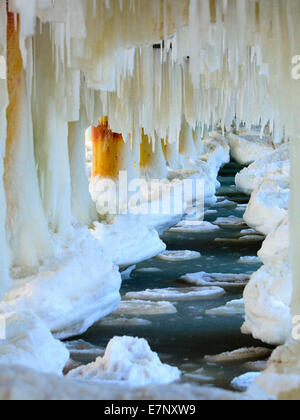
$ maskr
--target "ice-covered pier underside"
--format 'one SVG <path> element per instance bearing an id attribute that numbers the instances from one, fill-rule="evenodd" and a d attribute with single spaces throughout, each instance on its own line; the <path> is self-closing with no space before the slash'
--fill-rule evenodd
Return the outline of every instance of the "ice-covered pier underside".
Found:
<path id="1" fill-rule="evenodd" d="M 300 315 L 300 267 L 298 253 L 300 243 L 298 166 L 300 121 L 298 114 L 300 91 L 295 58 L 300 52 L 300 1 L 295 0 L 0 0 L 0 292 L 2 300 L 0 310 L 6 321 L 9 339 L 17 344 L 6 352 L 0 348 L 0 363 L 4 365 L 19 363 L 46 373 L 60 374 L 68 356 L 65 347 L 53 338 L 50 331 L 59 339 L 82 333 L 97 320 L 113 311 L 119 303 L 120 274 L 117 265 L 133 263 L 162 252 L 164 246 L 156 231 L 177 221 L 136 219 L 125 223 L 118 219 L 107 228 L 102 226 L 103 216 L 96 194 L 90 195 L 86 170 L 85 135 L 91 134 L 93 153 L 92 193 L 95 177 L 116 180 L 120 171 L 128 171 L 129 178 L 166 179 L 172 171 L 201 173 L 208 191 L 206 198 L 207 204 L 214 198 L 216 176 L 229 149 L 224 135 L 232 130 L 232 121 L 246 122 L 249 127 L 260 122 L 263 129 L 267 123 L 273 128 L 274 145 L 289 137 L 291 141 L 291 186 L 292 196 L 290 210 L 291 254 L 293 270 L 293 293 L 292 316 Z M 279 397 L 300 395 L 299 346 L 292 339 L 278 351 L 256 388 Z M 34 346 L 24 349 L 21 331 L 37 338 Z M 44 347 L 57 356 L 50 362 L 42 357 Z M 223 132 L 208 133 L 208 128 L 218 122 Z M 138 245 L 131 237 L 136 226 L 137 232 Z M 138 254 L 141 243 L 148 251 Z M 205 153 L 207 162 L 198 161 Z M 122 246 L 126 240 L 127 255 Z M 111 246 L 111 237 L 118 238 Z"/>

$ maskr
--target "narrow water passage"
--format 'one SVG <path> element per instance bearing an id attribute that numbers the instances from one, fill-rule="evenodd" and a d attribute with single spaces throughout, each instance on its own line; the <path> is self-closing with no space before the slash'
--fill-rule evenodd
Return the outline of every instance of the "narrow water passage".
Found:
<path id="1" fill-rule="evenodd" d="M 243 322 L 243 315 L 230 315 L 214 316 L 205 314 L 207 310 L 221 306 L 232 300 L 241 299 L 243 290 L 226 290 L 226 295 L 211 300 L 175 302 L 177 313 L 147 316 L 131 316 L 149 322 L 130 325 L 126 321 L 119 325 L 105 325 L 98 323 L 80 338 L 94 345 L 105 347 L 112 337 L 125 335 L 146 338 L 153 350 L 157 352 L 163 362 L 179 367 L 184 374 L 181 382 L 191 382 L 203 385 L 216 386 L 228 389 L 233 378 L 249 371 L 249 366 L 240 362 L 228 365 L 204 363 L 203 356 L 212 355 L 245 347 L 265 346 L 250 337 L 241 334 L 240 329 Z M 197 272 L 218 273 L 251 274 L 260 267 L 260 263 L 243 264 L 239 261 L 241 257 L 250 256 L 254 257 L 261 246 L 261 242 L 238 242 L 241 231 L 247 227 L 224 228 L 211 232 L 188 233 L 168 231 L 163 238 L 169 250 L 192 250 L 201 252 L 201 258 L 192 261 L 168 262 L 155 258 L 139 264 L 129 279 L 123 282 L 121 294 L 149 289 L 157 289 L 173 287 L 179 288 L 187 286 L 177 280 L 184 274 Z M 218 190 L 219 202 L 205 217 L 205 221 L 214 222 L 217 218 L 233 216 L 241 219 L 246 208 L 239 205 L 248 203 L 249 198 L 236 190 L 234 177 L 241 168 L 232 162 L 221 170 L 219 180 L 222 187 Z M 235 204 L 226 203 L 219 205 L 225 200 L 232 200 Z M 93 361 L 86 359 L 80 362 L 87 363 Z M 114 317 L 120 319 L 120 315 Z"/>

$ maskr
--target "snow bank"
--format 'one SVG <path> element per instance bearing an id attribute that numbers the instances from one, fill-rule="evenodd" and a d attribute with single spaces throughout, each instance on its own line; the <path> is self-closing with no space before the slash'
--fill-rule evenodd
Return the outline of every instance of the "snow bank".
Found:
<path id="1" fill-rule="evenodd" d="M 236 175 L 236 185 L 238 190 L 248 195 L 251 195 L 253 191 L 260 187 L 267 172 L 269 178 L 273 177 L 277 179 L 281 174 L 285 179 L 288 178 L 290 169 L 290 154 L 289 145 L 283 145 L 275 151 L 270 152 L 266 155 L 258 155 L 254 163 L 249 166 Z"/>
<path id="2" fill-rule="evenodd" d="M 260 140 L 259 136 L 253 134 L 249 136 L 241 136 L 230 133 L 228 136 L 229 144 L 230 142 L 231 155 L 237 162 L 243 165 L 248 165 L 254 162 L 257 158 L 259 156 L 265 155 L 269 153 L 274 149 L 272 145 L 266 143 L 266 141 Z"/>
<path id="3" fill-rule="evenodd" d="M 196 288 L 198 287 L 174 289 L 176 288 L 146 290 L 141 292 L 130 292 L 125 295 L 125 299 L 132 299 L 156 301 L 191 301 L 202 300 L 220 297 L 225 294 L 224 288 L 216 287 L 204 287 Z"/>
<path id="4" fill-rule="evenodd" d="M 221 229 L 217 226 L 205 221 L 195 221 L 183 220 L 173 228 L 170 229 L 171 232 L 179 232 L 192 233 L 207 232 L 211 232 Z"/>
<path id="5" fill-rule="evenodd" d="M 107 347 L 105 354 L 103 358 L 98 358 L 95 362 L 83 367 L 71 371 L 67 376 L 78 379 L 100 382 L 118 382 L 128 386 L 137 387 L 142 387 L 151 384 L 168 384 L 179 380 L 181 376 L 181 372 L 176 367 L 172 367 L 161 362 L 157 354 L 151 351 L 150 347 L 146 340 L 136 338 L 126 337 L 116 337 L 111 340 Z"/>
<path id="6" fill-rule="evenodd" d="M 15 271 L 14 287 L 9 290 L 0 305 L 0 313 L 17 313 L 21 315 L 29 310 L 36 316 L 59 338 L 65 338 L 81 334 L 97 321 L 116 309 L 120 301 L 119 291 L 121 283 L 121 277 L 117 267 L 113 265 L 111 259 L 102 249 L 97 240 L 92 237 L 87 228 L 79 226 L 73 227 L 71 239 L 66 244 L 58 239 L 54 244 L 56 252 L 56 258 L 45 263 L 40 269 L 38 273 L 23 279 L 21 272 Z"/>

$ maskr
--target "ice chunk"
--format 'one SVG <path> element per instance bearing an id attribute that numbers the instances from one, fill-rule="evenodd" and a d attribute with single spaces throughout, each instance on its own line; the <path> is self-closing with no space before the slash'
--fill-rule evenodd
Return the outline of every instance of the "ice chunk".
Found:
<path id="1" fill-rule="evenodd" d="M 249 348 L 242 348 L 231 352 L 227 352 L 217 355 L 210 356 L 205 356 L 204 360 L 208 363 L 227 363 L 244 362 L 255 361 L 259 360 L 266 359 L 271 355 L 272 351 L 269 349 L 261 347 L 253 347 Z"/>
<path id="2" fill-rule="evenodd" d="M 95 362 L 71 371 L 68 376 L 74 378 L 88 380 L 95 382 L 112 382 L 123 383 L 128 386 L 141 387 L 151 384 L 168 384 L 176 381 L 180 379 L 181 373 L 179 369 L 162 363 L 157 354 L 152 351 L 146 340 L 130 337 L 115 337 L 109 343 L 103 358 L 98 358 Z"/>
<path id="3" fill-rule="evenodd" d="M 223 228 L 242 228 L 246 227 L 246 225 L 243 219 L 232 216 L 228 217 L 220 217 L 214 222 L 213 223 Z"/>
<path id="4" fill-rule="evenodd" d="M 152 322 L 150 321 L 139 318 L 124 318 L 126 317 L 119 318 L 115 318 L 111 316 L 104 319 L 97 324 L 102 326 L 109 327 L 125 327 L 148 326 L 152 324 Z"/>
<path id="5" fill-rule="evenodd" d="M 136 269 L 135 272 L 138 273 L 158 273 L 162 272 L 162 270 L 158 268 L 154 267 L 150 267 L 148 268 L 144 268 Z"/>
<path id="6" fill-rule="evenodd" d="M 157 258 L 167 261 L 172 261 L 176 262 L 177 261 L 181 261 L 197 259 L 201 257 L 201 255 L 199 252 L 187 250 L 182 250 L 184 251 L 166 251 L 158 255 Z"/>
<path id="7" fill-rule="evenodd" d="M 224 295 L 225 291 L 219 287 L 193 287 L 191 288 L 182 288 L 178 289 L 174 288 L 146 290 L 147 291 L 135 292 L 130 292 L 125 295 L 125 299 L 134 299 L 156 301 L 184 301 L 203 300 L 211 298 L 215 298 Z"/>
<path id="8" fill-rule="evenodd" d="M 216 315 L 220 316 L 225 315 L 244 315 L 245 311 L 244 304 L 244 300 L 242 299 L 240 300 L 235 300 L 228 302 L 225 306 L 212 309 L 206 311 L 207 316 L 208 315 Z"/>
<path id="9" fill-rule="evenodd" d="M 215 231 L 221 229 L 217 226 L 211 223 L 203 221 L 181 221 L 177 226 L 170 229 L 171 232 L 182 232 L 191 233 L 204 232 L 208 232 Z"/>
<path id="10" fill-rule="evenodd" d="M 259 257 L 255 256 L 245 256 L 247 257 L 242 257 L 237 261 L 241 264 L 257 264 L 261 263 L 261 261 Z"/>
<path id="11" fill-rule="evenodd" d="M 247 390 L 255 381 L 260 375 L 260 373 L 254 372 L 250 372 L 234 379 L 231 383 L 232 388 L 235 390 L 243 392 L 247 391 Z"/>
<path id="12" fill-rule="evenodd" d="M 250 278 L 250 275 L 242 274 L 236 274 L 214 273 L 199 272 L 197 273 L 186 274 L 179 279 L 185 282 L 198 286 L 217 286 L 221 287 L 226 288 L 226 287 L 235 288 L 245 287 L 248 282 Z"/>
<path id="13" fill-rule="evenodd" d="M 78 340 L 74 341 L 69 341 L 65 342 L 65 344 L 70 353 L 70 357 L 72 358 L 85 357 L 95 358 L 101 356 L 105 353 L 105 349 L 95 346 L 83 340 Z"/>
<path id="14" fill-rule="evenodd" d="M 173 314 L 177 312 L 176 307 L 171 303 L 162 301 L 158 302 L 154 302 L 148 301 L 146 302 L 142 300 L 132 300 L 128 301 L 122 301 L 114 314 L 132 316 L 154 315 L 169 314 Z"/>

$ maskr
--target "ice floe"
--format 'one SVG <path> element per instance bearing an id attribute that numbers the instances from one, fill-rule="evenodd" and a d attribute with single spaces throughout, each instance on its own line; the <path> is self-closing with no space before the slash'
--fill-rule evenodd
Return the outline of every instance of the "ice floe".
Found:
<path id="1" fill-rule="evenodd" d="M 267 359 L 271 355 L 272 351 L 269 349 L 261 347 L 251 347 L 249 348 L 243 348 L 235 350 L 231 352 L 227 352 L 217 355 L 211 355 L 205 356 L 204 360 L 208 363 L 226 363 L 247 362 Z"/>
<path id="2" fill-rule="evenodd" d="M 180 251 L 166 251 L 158 255 L 157 258 L 167 261 L 175 261 L 173 262 L 180 261 L 185 261 L 197 259 L 201 257 L 201 255 L 199 252 L 187 250 L 184 250 Z"/>
<path id="3" fill-rule="evenodd" d="M 231 156 L 239 163 L 243 165 L 248 165 L 252 163 L 256 160 L 258 156 L 266 155 L 275 149 L 269 144 L 267 142 L 260 139 L 259 133 L 250 133 L 241 133 L 241 135 L 237 135 L 230 133 L 228 137 L 230 144 L 231 152 Z"/>
<path id="4" fill-rule="evenodd" d="M 219 226 L 223 228 L 243 228 L 246 226 L 245 222 L 242 218 L 238 218 L 234 216 L 231 216 L 227 217 L 219 217 L 212 223 Z"/>
<path id="5" fill-rule="evenodd" d="M 244 274 L 237 274 L 213 273 L 200 272 L 196 273 L 186 274 L 178 279 L 189 284 L 192 284 L 198 286 L 217 286 L 225 288 L 238 288 L 245 287 L 249 280 L 251 276 Z"/>
<path id="6" fill-rule="evenodd" d="M 144 300 L 123 300 L 117 309 L 114 313 L 114 315 L 135 316 L 151 315 L 172 314 L 177 313 L 176 307 L 170 302 L 161 301 L 159 302 L 153 302 L 149 301 L 145 302 Z"/>
<path id="7" fill-rule="evenodd" d="M 239 300 L 234 300 L 229 302 L 224 306 L 219 307 L 208 310 L 206 312 L 207 315 L 215 315 L 219 316 L 228 315 L 244 315 L 245 311 L 244 302 L 243 298 Z"/>
<path id="8" fill-rule="evenodd" d="M 100 382 L 115 382 L 134 387 L 142 387 L 151 384 L 168 384 L 176 381 L 180 379 L 181 373 L 179 369 L 162 363 L 157 354 L 152 351 L 146 340 L 126 336 L 122 337 L 116 337 L 111 340 L 107 347 L 105 354 L 102 359 L 100 356 L 95 362 L 71 371 L 68 375 L 69 377 L 87 381 Z"/>
<path id="9" fill-rule="evenodd" d="M 231 386 L 234 390 L 238 391 L 243 392 L 247 391 L 249 387 L 253 384 L 260 375 L 260 373 L 254 372 L 250 372 L 236 378 L 231 382 Z"/>
<path id="10" fill-rule="evenodd" d="M 184 288 L 175 288 L 159 289 L 147 290 L 139 292 L 130 292 L 125 295 L 125 299 L 129 300 L 130 299 L 152 301 L 188 301 L 203 300 L 212 298 L 216 298 L 225 294 L 224 288 L 216 287 L 204 287 L 196 288 L 198 287 Z"/>
<path id="11" fill-rule="evenodd" d="M 112 316 L 105 318 L 97 324 L 102 326 L 109 327 L 127 327 L 148 326 L 152 324 L 152 322 L 151 321 L 139 318 L 124 318 L 126 317 L 116 318 Z"/>
<path id="12" fill-rule="evenodd" d="M 218 226 L 214 225 L 213 224 L 206 221 L 194 221 L 184 220 L 178 224 L 174 227 L 169 230 L 172 232 L 183 232 L 190 233 L 205 232 L 209 232 L 216 231 L 220 229 Z"/>

